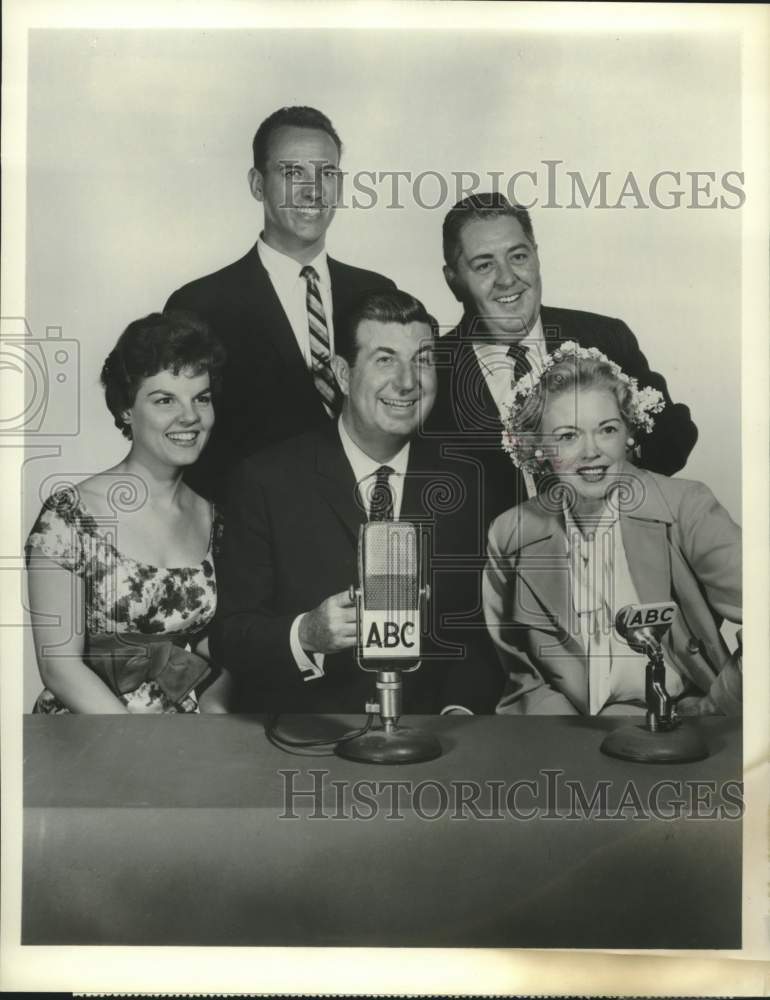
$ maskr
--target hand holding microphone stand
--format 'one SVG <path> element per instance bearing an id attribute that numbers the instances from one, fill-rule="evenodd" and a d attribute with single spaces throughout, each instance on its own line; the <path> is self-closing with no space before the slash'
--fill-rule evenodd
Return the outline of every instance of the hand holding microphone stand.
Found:
<path id="1" fill-rule="evenodd" d="M 699 731 L 690 724 L 683 724 L 676 716 L 676 709 L 665 686 L 665 667 L 661 643 L 662 638 L 669 629 L 676 611 L 676 605 L 672 603 L 630 605 L 621 609 L 616 616 L 615 628 L 633 650 L 648 655 L 645 678 L 646 720 L 643 725 L 624 726 L 611 732 L 602 743 L 601 751 L 607 755 L 626 760 L 655 763 L 675 763 L 701 760 L 708 756 L 708 749 Z"/>

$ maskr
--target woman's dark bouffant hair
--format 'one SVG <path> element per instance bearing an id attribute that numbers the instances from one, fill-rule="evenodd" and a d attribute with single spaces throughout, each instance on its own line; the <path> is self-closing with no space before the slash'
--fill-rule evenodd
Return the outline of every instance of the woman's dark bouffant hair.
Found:
<path id="1" fill-rule="evenodd" d="M 212 395 L 216 397 L 226 356 L 223 346 L 210 330 L 207 324 L 191 313 L 180 311 L 168 311 L 164 313 L 153 313 L 129 324 L 106 359 L 101 372 L 100 380 L 105 392 L 106 404 L 114 419 L 115 424 L 127 438 L 131 439 L 131 428 L 123 419 L 123 412 L 133 406 L 139 386 L 144 379 L 165 371 L 177 373 L 190 370 L 195 376 L 206 372 L 210 375 Z"/>

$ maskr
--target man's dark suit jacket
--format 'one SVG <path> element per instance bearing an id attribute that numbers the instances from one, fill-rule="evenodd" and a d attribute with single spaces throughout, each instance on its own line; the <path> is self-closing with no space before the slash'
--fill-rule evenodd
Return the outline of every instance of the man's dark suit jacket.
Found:
<path id="1" fill-rule="evenodd" d="M 229 472 L 239 460 L 261 449 L 330 421 L 279 299 L 255 246 L 241 260 L 184 286 L 171 294 L 165 309 L 187 309 L 207 321 L 227 349 L 228 360 L 223 375 L 223 388 L 215 400 L 216 421 L 208 446 L 186 479 L 201 495 L 222 501 Z M 377 273 L 328 259 L 335 329 L 339 329 L 355 300 L 366 291 L 396 287 L 391 280 Z"/>
<path id="2" fill-rule="evenodd" d="M 356 501 L 354 475 L 343 450 L 335 422 L 243 461 L 231 479 L 222 557 L 217 562 L 218 606 L 211 638 L 212 658 L 231 672 L 235 682 L 234 710 L 240 712 L 361 712 L 374 691 L 375 674 L 360 670 L 351 649 L 326 656 L 322 678 L 305 680 L 290 651 L 290 630 L 296 615 L 315 609 L 324 599 L 347 590 L 356 580 L 358 529 L 367 517 Z M 465 464 L 442 458 L 426 442 L 412 441 L 400 517 L 426 530 L 431 564 L 430 642 L 423 641 L 423 664 L 416 672 L 404 674 L 404 712 L 431 713 L 457 703 L 477 712 L 492 712 L 502 691 L 503 678 L 477 606 L 483 559 L 473 557 L 484 549 L 477 535 L 476 496 L 465 481 Z M 464 621 L 452 624 L 448 619 L 452 614 L 476 621 L 476 629 Z"/>
<path id="3" fill-rule="evenodd" d="M 486 529 L 497 515 L 527 498 L 523 477 L 502 449 L 499 413 L 490 393 L 471 342 L 472 322 L 467 313 L 455 329 L 439 340 L 437 349 L 438 391 L 436 403 L 425 424 L 424 432 L 428 437 L 440 440 L 476 465 Z M 672 402 L 663 376 L 651 370 L 632 331 L 621 320 L 591 313 L 542 306 L 541 317 L 548 353 L 566 341 L 574 341 L 586 348 L 596 347 L 621 367 L 624 372 L 638 380 L 640 387 L 650 386 L 661 391 L 666 403 L 665 409 L 656 416 L 653 433 L 641 436 L 640 466 L 654 472 L 671 475 L 682 469 L 697 439 L 697 431 L 686 405 Z"/>

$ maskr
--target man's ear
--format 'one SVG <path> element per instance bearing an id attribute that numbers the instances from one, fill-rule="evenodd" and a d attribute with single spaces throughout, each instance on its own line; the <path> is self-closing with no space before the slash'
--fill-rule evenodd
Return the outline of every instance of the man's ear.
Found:
<path id="1" fill-rule="evenodd" d="M 443 265 L 443 273 L 447 284 L 457 301 L 461 303 L 464 301 L 461 293 L 461 286 L 459 278 L 456 272 L 448 265 Z"/>
<path id="2" fill-rule="evenodd" d="M 259 170 L 255 167 L 251 167 L 248 173 L 248 177 L 249 187 L 252 195 L 257 201 L 261 202 L 264 200 L 263 191 L 263 177 Z"/>
<path id="3" fill-rule="evenodd" d="M 346 359 L 339 355 L 335 355 L 331 358 L 330 365 L 340 389 L 345 396 L 349 396 L 349 378 L 350 368 Z"/>

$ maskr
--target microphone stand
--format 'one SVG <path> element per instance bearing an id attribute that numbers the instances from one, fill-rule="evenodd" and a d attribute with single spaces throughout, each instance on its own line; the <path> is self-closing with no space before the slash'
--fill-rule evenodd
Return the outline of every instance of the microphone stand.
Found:
<path id="1" fill-rule="evenodd" d="M 395 662 L 385 660 L 382 667 L 376 670 L 376 687 L 378 700 L 365 705 L 366 713 L 379 714 L 381 726 L 371 728 L 361 735 L 338 745 L 334 752 L 342 758 L 367 763 L 390 764 L 403 764 L 431 760 L 440 756 L 442 752 L 441 744 L 433 734 L 422 731 L 398 726 L 401 714 L 403 690 L 402 671 Z M 351 594 L 357 603 L 359 622 L 362 598 L 361 589 L 351 588 Z M 420 587 L 420 599 L 422 606 L 426 606 L 430 591 L 428 586 Z M 409 671 L 419 668 L 421 662 L 417 662 Z"/>
<path id="2" fill-rule="evenodd" d="M 659 642 L 652 638 L 641 638 L 640 643 L 648 657 L 645 676 L 646 720 L 643 725 L 627 725 L 613 731 L 603 740 L 600 750 L 606 755 L 625 760 L 648 763 L 675 763 L 696 761 L 708 757 L 708 749 L 697 728 L 684 724 L 676 716 L 675 707 L 665 686 L 665 668 L 662 650 Z"/>
<path id="3" fill-rule="evenodd" d="M 380 727 L 370 729 L 362 735 L 338 745 L 334 752 L 340 757 L 360 762 L 383 764 L 402 764 L 431 760 L 440 756 L 442 752 L 441 744 L 433 734 L 419 730 L 398 726 L 402 703 L 402 683 L 401 670 L 377 670 L 376 683 L 379 701 L 365 705 L 367 712 L 377 712 L 380 717 Z"/>

